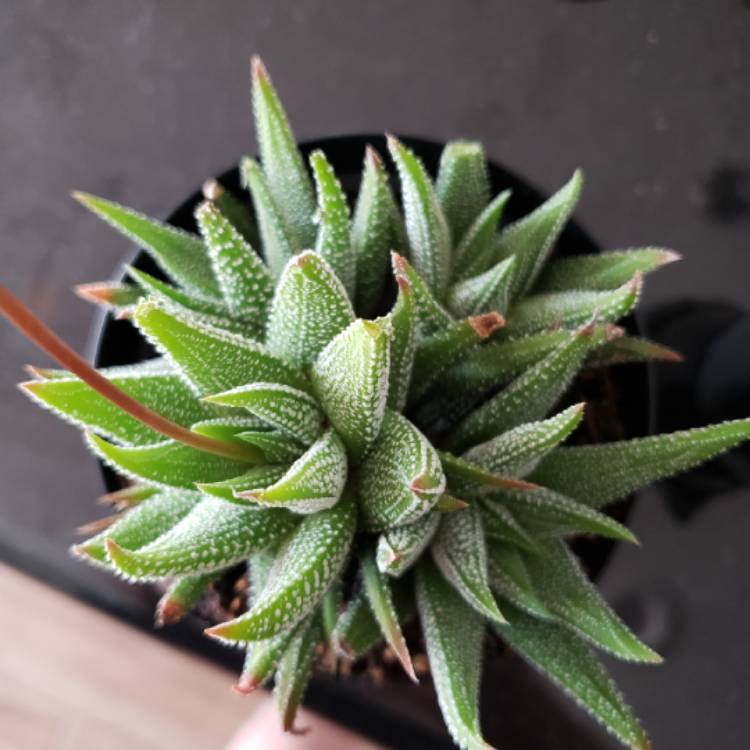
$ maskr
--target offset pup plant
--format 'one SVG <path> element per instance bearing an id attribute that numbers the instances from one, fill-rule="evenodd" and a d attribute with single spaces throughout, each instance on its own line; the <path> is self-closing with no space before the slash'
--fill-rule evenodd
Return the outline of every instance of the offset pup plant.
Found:
<path id="1" fill-rule="evenodd" d="M 316 662 L 356 659 L 387 642 L 411 679 L 417 680 L 403 628 L 418 621 L 443 716 L 457 746 L 487 749 L 480 731 L 477 699 L 484 641 L 499 638 L 554 681 L 627 747 L 648 748 L 647 736 L 594 655 L 593 647 L 628 661 L 658 663 L 661 657 L 634 635 L 599 595 L 568 545 L 571 537 L 591 534 L 634 543 L 633 533 L 601 510 L 641 486 L 695 466 L 750 437 L 750 419 L 612 444 L 561 446 L 581 424 L 585 403 L 555 410 L 579 371 L 586 366 L 674 358 L 675 354 L 616 325 L 636 307 L 644 275 L 678 256 L 650 247 L 556 260 L 552 250 L 582 190 L 580 172 L 532 214 L 501 227 L 508 191 L 491 198 L 484 153 L 477 143 L 455 142 L 446 145 L 434 184 L 415 154 L 392 136 L 387 143 L 400 185 L 400 207 L 381 156 L 368 148 L 353 213 L 325 153 L 316 150 L 305 165 L 263 64 L 253 61 L 253 98 L 260 162 L 245 157 L 240 168 L 255 211 L 211 181 L 195 214 L 201 235 L 190 234 L 98 197 L 78 193 L 75 198 L 152 255 L 168 282 L 131 267 L 128 282 L 86 285 L 79 293 L 128 317 L 160 354 L 157 359 L 95 372 L 6 290 L 0 291 L 0 310 L 66 370 L 32 369 L 33 379 L 20 387 L 32 398 L 83 429 L 90 450 L 130 482 L 110 499 L 120 511 L 98 533 L 72 549 L 77 556 L 131 581 L 170 581 L 156 613 L 161 622 L 175 622 L 229 569 L 246 562 L 250 586 L 246 612 L 206 629 L 209 636 L 247 650 L 238 690 L 248 692 L 272 678 L 284 729 L 295 731 L 294 716 Z"/>

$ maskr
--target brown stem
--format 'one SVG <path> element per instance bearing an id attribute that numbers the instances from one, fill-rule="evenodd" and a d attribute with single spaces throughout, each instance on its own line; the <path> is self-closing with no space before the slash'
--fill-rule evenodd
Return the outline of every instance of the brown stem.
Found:
<path id="1" fill-rule="evenodd" d="M 100 374 L 55 334 L 5 287 L 0 286 L 0 312 L 24 335 L 61 366 L 78 377 L 103 397 L 140 422 L 161 434 L 199 450 L 232 459 L 254 462 L 249 452 L 241 445 L 229 443 L 198 434 L 158 414 L 125 393 Z"/>

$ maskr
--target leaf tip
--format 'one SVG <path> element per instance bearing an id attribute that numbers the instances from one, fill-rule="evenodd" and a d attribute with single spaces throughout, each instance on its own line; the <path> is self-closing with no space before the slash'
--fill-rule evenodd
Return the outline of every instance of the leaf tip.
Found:
<path id="1" fill-rule="evenodd" d="M 156 610 L 154 620 L 155 627 L 160 628 L 166 625 L 172 625 L 177 623 L 185 616 L 186 612 L 185 608 L 179 603 L 170 597 L 166 596 L 159 601 Z"/>
<path id="2" fill-rule="evenodd" d="M 483 340 L 487 338 L 496 330 L 505 325 L 505 320 L 503 316 L 497 312 L 493 311 L 482 315 L 472 316 L 467 319 L 470 326 L 477 334 L 479 338 Z"/>
<path id="3" fill-rule="evenodd" d="M 226 192 L 222 185 L 214 178 L 210 178 L 205 180 L 202 186 L 202 194 L 206 201 L 215 201 Z M 205 204 L 201 204 L 200 208 Z"/>

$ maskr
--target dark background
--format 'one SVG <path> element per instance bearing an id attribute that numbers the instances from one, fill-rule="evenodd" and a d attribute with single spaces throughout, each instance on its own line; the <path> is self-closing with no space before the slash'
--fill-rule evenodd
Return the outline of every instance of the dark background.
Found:
<path id="1" fill-rule="evenodd" d="M 729 304 L 733 323 L 747 310 L 750 273 L 750 3 L 742 0 L 456 0 L 452 2 L 235 2 L 4 0 L 0 17 L 0 239 L 0 280 L 26 300 L 79 350 L 85 350 L 93 311 L 68 291 L 76 283 L 109 277 L 129 246 L 67 197 L 77 187 L 163 217 L 207 176 L 223 171 L 254 146 L 249 105 L 248 57 L 261 53 L 282 96 L 299 139 L 380 129 L 438 139 L 470 137 L 483 140 L 490 156 L 548 193 L 563 183 L 576 166 L 583 166 L 588 181 L 576 218 L 607 248 L 657 244 L 681 251 L 685 260 L 648 279 L 642 308 L 656 328 L 668 304 L 678 301 L 701 322 L 712 317 L 706 302 Z M 645 492 L 631 520 L 644 548 L 619 549 L 602 582 L 605 592 L 668 659 L 660 669 L 613 664 L 613 671 L 659 748 L 746 748 L 750 739 L 750 639 L 748 632 L 750 493 L 737 479 L 747 475 L 737 459 L 719 478 L 697 475 L 671 488 L 671 503 L 659 492 Z M 0 327 L 0 549 L 9 560 L 43 559 L 54 582 L 71 573 L 79 592 L 105 579 L 66 558 L 74 527 L 91 518 L 101 479 L 74 431 L 28 404 L 13 387 L 25 362 L 44 364 L 44 358 L 5 325 Z M 673 373 L 660 369 L 656 376 L 669 386 L 659 418 L 662 425 L 703 420 L 690 381 L 681 385 L 685 401 L 674 404 Z M 121 608 L 140 601 L 137 589 L 124 592 L 108 578 L 98 597 Z M 730 349 L 747 363 L 748 336 Z M 692 373 L 706 357 L 698 350 L 684 368 Z M 669 335 L 689 337 L 692 329 L 676 323 Z"/>

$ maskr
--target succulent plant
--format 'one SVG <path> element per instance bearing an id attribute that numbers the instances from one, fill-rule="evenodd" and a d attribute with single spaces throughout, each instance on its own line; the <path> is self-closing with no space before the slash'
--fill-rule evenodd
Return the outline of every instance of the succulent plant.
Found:
<path id="1" fill-rule="evenodd" d="M 381 156 L 368 147 L 353 211 L 326 155 L 316 150 L 305 165 L 270 79 L 258 60 L 254 61 L 252 95 L 261 164 L 246 157 L 239 168 L 254 208 L 210 180 L 195 215 L 200 234 L 188 233 L 101 198 L 76 193 L 78 200 L 151 255 L 163 273 L 162 279 L 130 267 L 128 281 L 80 286 L 79 293 L 128 317 L 158 352 L 156 359 L 95 372 L 4 289 L 0 294 L 1 311 L 67 369 L 32 369 L 34 379 L 21 385 L 28 396 L 84 430 L 89 448 L 129 482 L 109 499 L 118 513 L 94 525 L 95 535 L 72 549 L 77 556 L 133 582 L 170 581 L 156 613 L 160 622 L 175 622 L 227 571 L 246 564 L 249 584 L 246 612 L 206 629 L 208 636 L 247 650 L 238 690 L 247 692 L 275 676 L 275 694 L 285 730 L 295 730 L 294 716 L 316 662 L 357 659 L 385 642 L 413 680 L 417 678 L 403 630 L 414 619 L 414 647 L 423 640 L 440 707 L 451 735 L 461 748 L 487 748 L 480 731 L 477 697 L 484 641 L 498 638 L 557 683 L 627 747 L 649 747 L 645 733 L 593 653 L 592 646 L 627 661 L 657 663 L 661 657 L 634 635 L 596 591 L 569 545 L 571 537 L 590 534 L 633 543 L 633 534 L 601 509 L 648 483 L 694 466 L 750 437 L 750 420 L 634 440 L 560 447 L 583 419 L 584 403 L 557 408 L 580 369 L 678 356 L 615 325 L 638 301 L 643 275 L 678 257 L 655 247 L 555 259 L 554 246 L 580 195 L 581 172 L 531 214 L 505 226 L 501 219 L 510 193 L 491 198 L 485 155 L 477 142 L 451 142 L 445 147 L 434 184 L 417 155 L 392 136 L 387 144 L 398 175 L 400 207 Z"/>

